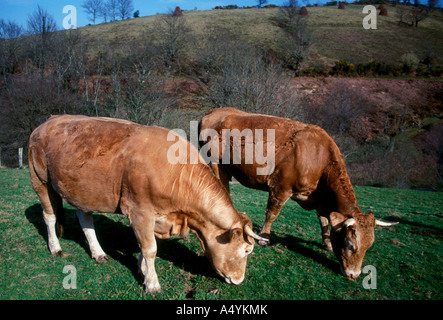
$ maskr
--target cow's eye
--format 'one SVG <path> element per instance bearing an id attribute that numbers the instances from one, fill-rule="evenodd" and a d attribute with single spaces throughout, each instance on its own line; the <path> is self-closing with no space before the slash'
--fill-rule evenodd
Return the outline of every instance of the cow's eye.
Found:
<path id="1" fill-rule="evenodd" d="M 354 252 L 356 251 L 355 245 L 353 243 L 351 239 L 347 238 L 345 241 L 345 244 L 348 249 Z"/>

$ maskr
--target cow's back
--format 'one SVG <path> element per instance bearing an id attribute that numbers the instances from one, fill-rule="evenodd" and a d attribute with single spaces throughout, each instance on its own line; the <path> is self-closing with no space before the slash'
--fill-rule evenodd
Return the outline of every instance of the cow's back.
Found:
<path id="1" fill-rule="evenodd" d="M 128 121 L 105 118 L 93 118 L 82 116 L 63 115 L 52 117 L 33 132 L 30 138 L 29 155 L 30 169 L 34 170 L 39 180 L 44 183 L 50 183 L 55 190 L 70 203 L 83 211 L 99 212 L 118 212 L 123 180 L 128 168 L 133 168 L 146 152 L 145 147 L 147 141 L 155 140 L 157 135 L 165 135 L 164 129 L 142 126 Z M 144 161 L 149 163 L 149 158 Z"/>
<path id="2" fill-rule="evenodd" d="M 223 130 L 251 130 L 254 136 L 258 130 L 263 130 L 264 143 L 268 141 L 267 130 L 274 130 L 275 144 L 275 170 L 268 176 L 260 176 L 256 174 L 257 163 L 245 164 L 244 158 L 241 164 L 229 164 L 225 168 L 245 186 L 263 190 L 267 190 L 272 185 L 285 183 L 285 188 L 304 189 L 308 186 L 315 185 L 322 175 L 325 168 L 331 160 L 331 154 L 339 152 L 333 140 L 323 129 L 317 126 L 300 122 L 295 120 L 267 115 L 255 114 L 243 112 L 233 108 L 223 108 L 210 111 L 201 121 L 201 131 L 208 128 L 215 129 L 221 135 Z"/>

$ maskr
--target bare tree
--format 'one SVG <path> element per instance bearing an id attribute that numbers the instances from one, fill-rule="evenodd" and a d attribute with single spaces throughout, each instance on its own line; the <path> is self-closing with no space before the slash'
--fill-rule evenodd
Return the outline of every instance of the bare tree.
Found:
<path id="1" fill-rule="evenodd" d="M 417 27 L 418 27 L 418 23 L 422 21 L 428 17 L 429 15 L 429 7 L 421 6 L 419 7 L 413 7 L 411 10 L 412 24 L 416 25 L 414 26 Z"/>
<path id="2" fill-rule="evenodd" d="M 22 27 L 13 21 L 12 20 L 6 21 L 0 18 L 0 71 L 3 75 L 5 81 L 7 81 L 7 74 L 14 73 L 14 67 L 18 65 L 19 57 L 23 49 L 22 42 L 19 38 L 24 35 L 24 31 Z"/>
<path id="3" fill-rule="evenodd" d="M 51 75 L 46 74 L 42 75 L 34 75 L 14 78 L 9 85 L 2 90 L 0 98 L 0 119 L 9 119 L 6 121 L 1 120 L 0 131 L 0 143 L 6 145 L 22 146 L 26 147 L 31 133 L 36 127 L 47 119 L 52 114 L 60 114 L 64 112 L 78 114 L 83 112 L 81 102 L 75 94 L 68 90 L 65 90 L 62 95 L 58 93 L 57 79 Z"/>
<path id="4" fill-rule="evenodd" d="M 437 6 L 439 2 L 439 0 L 429 0 L 427 1 L 428 3 L 428 7 L 432 9 L 436 7 L 437 7 Z"/>
<path id="5" fill-rule="evenodd" d="M 57 27 L 55 19 L 45 10 L 38 5 L 36 10 L 32 14 L 28 16 L 27 22 L 28 30 L 31 34 L 40 34 L 45 35 L 54 31 L 56 31 Z"/>
<path id="6" fill-rule="evenodd" d="M 31 56 L 30 56 L 34 63 L 41 72 L 43 74 L 45 67 L 47 56 L 48 51 L 50 46 L 50 38 L 53 33 L 57 28 L 55 20 L 47 11 L 43 9 L 38 5 L 36 10 L 32 14 L 28 16 L 27 22 L 28 28 L 28 32 L 35 36 L 28 38 L 28 47 L 30 51 Z"/>
<path id="7" fill-rule="evenodd" d="M 173 17 L 172 12 L 168 14 L 160 17 L 154 28 L 151 32 L 155 38 L 155 42 L 164 60 L 165 65 L 170 68 L 175 63 L 176 63 L 179 56 L 184 50 L 188 41 L 189 31 L 186 25 L 185 17 Z"/>
<path id="8" fill-rule="evenodd" d="M 209 98 L 212 104 L 216 107 L 235 107 L 248 112 L 271 114 L 281 116 L 294 116 L 294 114 L 290 114 L 288 106 L 290 102 L 285 94 L 287 83 L 282 74 L 280 67 L 276 65 L 269 65 L 268 67 L 264 61 L 263 56 L 257 49 L 237 43 L 226 43 L 227 50 L 225 50 L 220 62 L 222 67 L 220 75 L 210 82 L 209 89 Z"/>
<path id="9" fill-rule="evenodd" d="M 287 57 L 286 59 L 293 68 L 296 74 L 300 73 L 302 63 L 308 56 L 311 51 L 312 47 L 314 43 L 314 39 L 311 31 L 307 25 L 307 21 L 305 17 L 299 15 L 293 19 L 291 24 L 289 24 L 283 29 L 285 34 L 281 45 L 286 53 Z"/>
<path id="10" fill-rule="evenodd" d="M 268 1 L 266 0 L 257 0 L 257 6 L 261 8 L 262 6 L 268 3 Z"/>
<path id="11" fill-rule="evenodd" d="M 298 2 L 297 0 L 288 0 L 283 3 L 280 9 L 279 14 L 279 21 L 283 26 L 292 25 L 293 22 L 296 18 L 298 14 L 297 8 Z"/>
<path id="12" fill-rule="evenodd" d="M 107 0 L 107 1 L 104 6 L 104 10 L 106 10 L 111 21 L 115 21 L 117 17 L 117 12 L 118 0 Z"/>
<path id="13" fill-rule="evenodd" d="M 83 8 L 85 13 L 90 17 L 87 18 L 95 24 L 98 17 L 101 14 L 103 6 L 104 5 L 103 0 L 85 0 L 82 5 L 82 9 Z"/>
<path id="14" fill-rule="evenodd" d="M 99 10 L 99 15 L 103 17 L 104 23 L 107 23 L 110 16 L 110 12 L 109 8 L 108 8 L 106 3 L 103 3 L 103 4 Z"/>
<path id="15" fill-rule="evenodd" d="M 71 88 L 71 81 L 80 76 L 77 68 L 79 61 L 83 61 L 85 58 L 84 41 L 82 40 L 80 31 L 76 29 L 71 29 L 54 34 L 51 41 L 50 54 L 50 59 L 48 59 L 48 63 L 55 76 L 55 85 L 57 88 L 57 93 L 61 94 L 64 89 Z"/>
<path id="16" fill-rule="evenodd" d="M 126 19 L 131 17 L 132 12 L 134 9 L 132 0 L 117 0 L 117 10 L 118 14 L 122 20 Z"/>
<path id="17" fill-rule="evenodd" d="M 159 125 L 164 115 L 167 111 L 169 106 L 169 102 L 165 93 L 165 82 L 157 75 L 152 70 L 151 61 L 140 55 L 137 59 L 132 62 L 132 65 L 125 75 L 126 82 L 125 89 L 125 102 L 123 105 L 126 114 L 125 118 L 132 121 L 146 125 Z"/>
<path id="18" fill-rule="evenodd" d="M 404 4 L 397 6 L 397 16 L 399 19 L 399 24 L 406 24 L 410 26 L 413 26 L 418 27 L 418 23 L 422 21 L 428 17 L 430 12 L 430 8 L 425 6 L 408 6 Z"/>
<path id="19" fill-rule="evenodd" d="M 5 21 L 7 20 L 1 19 L 0 20 L 0 38 L 3 39 L 15 39 L 20 37 L 25 34 L 24 33 L 23 27 L 22 27 L 15 22 L 11 20 Z"/>

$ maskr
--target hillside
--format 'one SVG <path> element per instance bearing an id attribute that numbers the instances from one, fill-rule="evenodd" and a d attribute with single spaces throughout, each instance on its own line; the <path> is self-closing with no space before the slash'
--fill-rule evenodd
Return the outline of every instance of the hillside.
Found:
<path id="1" fill-rule="evenodd" d="M 346 60 L 352 63 L 360 63 L 374 60 L 392 64 L 399 63 L 399 59 L 403 54 L 414 52 L 421 60 L 431 51 L 438 64 L 443 64 L 443 15 L 438 11 L 433 12 L 428 18 L 419 23 L 418 28 L 405 26 L 399 26 L 399 19 L 397 13 L 397 8 L 388 6 L 388 16 L 378 16 L 376 30 L 365 30 L 362 26 L 362 21 L 365 16 L 362 12 L 363 5 L 348 5 L 345 10 L 339 10 L 335 7 L 308 7 L 309 15 L 306 19 L 313 36 L 315 49 L 311 55 L 311 61 L 329 63 L 339 60 Z M 195 39 L 199 39 L 211 27 L 228 30 L 234 37 L 255 45 L 279 51 L 279 39 L 283 37 L 283 33 L 277 22 L 279 13 L 278 7 L 268 9 L 248 9 L 197 11 L 185 11 L 186 26 Z M 93 47 L 145 41 L 150 38 L 150 33 L 163 15 L 157 15 L 81 28 L 82 34 L 93 43 Z M 192 50 L 193 46 L 187 49 Z"/>
<path id="2" fill-rule="evenodd" d="M 22 38 L 20 42 L 6 42 L 13 54 L 9 65 L 3 66 L 0 81 L 0 120 L 0 142 L 2 165 L 17 166 L 17 147 L 26 148 L 31 132 L 51 115 L 67 113 L 120 118 L 144 124 L 189 130 L 191 120 L 198 121 L 208 109 L 230 106 L 250 112 L 271 114 L 291 118 L 321 126 L 335 139 L 346 159 L 353 184 L 443 190 L 443 84 L 441 77 L 443 66 L 443 22 L 438 10 L 416 27 L 399 26 L 394 7 L 388 6 L 389 17 L 379 17 L 378 30 L 365 30 L 362 26 L 362 6 L 350 5 L 344 11 L 333 7 L 309 7 L 309 17 L 299 19 L 308 26 L 302 31 L 313 35 L 313 47 L 297 62 L 299 52 L 287 40 L 300 35 L 295 32 L 288 37 L 289 24 L 282 23 L 279 9 L 252 9 L 193 11 L 185 12 L 183 19 L 159 15 L 84 27 L 77 30 Z M 426 57 L 431 58 L 427 64 L 421 63 Z"/>

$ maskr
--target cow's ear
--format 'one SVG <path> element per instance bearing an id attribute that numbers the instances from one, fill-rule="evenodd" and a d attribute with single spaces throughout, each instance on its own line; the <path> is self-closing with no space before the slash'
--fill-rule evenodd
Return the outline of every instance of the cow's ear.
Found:
<path id="1" fill-rule="evenodd" d="M 367 215 L 367 218 L 369 222 L 370 220 L 370 224 L 374 227 L 376 226 L 376 222 L 375 215 L 373 212 L 369 212 Z"/>
<path id="2" fill-rule="evenodd" d="M 346 220 L 346 217 L 340 213 L 338 212 L 332 212 L 330 215 L 329 219 L 332 227 L 334 228 L 336 227 L 341 223 Z"/>
<path id="3" fill-rule="evenodd" d="M 231 241 L 238 240 L 236 239 L 241 239 L 243 235 L 243 230 L 240 228 L 235 228 L 230 230 L 230 237 Z"/>

